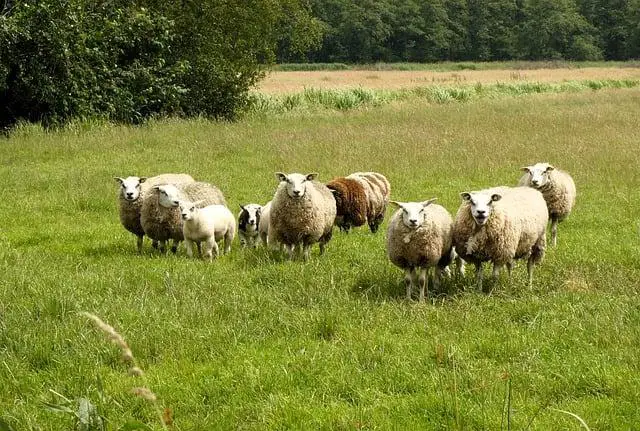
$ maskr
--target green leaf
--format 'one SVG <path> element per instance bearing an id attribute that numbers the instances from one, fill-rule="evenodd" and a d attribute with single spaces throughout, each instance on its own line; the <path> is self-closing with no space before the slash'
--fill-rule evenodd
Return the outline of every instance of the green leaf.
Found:
<path id="1" fill-rule="evenodd" d="M 1 418 L 0 419 L 0 431 L 15 431 L 15 429 L 8 423 Z"/>

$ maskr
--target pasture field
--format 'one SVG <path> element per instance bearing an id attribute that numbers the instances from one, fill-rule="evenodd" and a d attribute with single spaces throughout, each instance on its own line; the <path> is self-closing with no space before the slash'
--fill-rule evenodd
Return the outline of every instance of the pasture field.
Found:
<path id="1" fill-rule="evenodd" d="M 234 124 L 203 121 L 160 121 L 137 127 L 79 123 L 57 132 L 44 132 L 36 126 L 23 127 L 0 141 L 0 217 L 0 429 L 31 430 L 101 429 L 96 416 L 102 417 L 104 430 L 163 429 L 152 405 L 129 392 L 144 383 L 128 374 L 119 351 L 79 312 L 86 311 L 102 317 L 126 338 L 161 406 L 172 409 L 173 430 L 371 429 L 475 430 L 520 429 L 580 429 L 582 420 L 592 430 L 634 429 L 640 422 L 640 216 L 640 170 L 639 145 L 640 88 L 628 88 L 439 104 L 421 100 L 392 103 L 375 109 L 247 119 Z M 184 172 L 220 186 L 234 211 L 240 203 L 268 201 L 276 188 L 275 171 L 318 172 L 323 180 L 361 170 L 382 171 L 392 183 L 392 199 L 408 201 L 434 198 L 455 213 L 462 191 L 518 182 L 520 166 L 546 160 L 572 173 L 578 188 L 578 203 L 571 217 L 559 227 L 559 247 L 549 249 L 529 291 L 523 263 L 518 264 L 511 280 L 499 279 L 490 294 L 475 291 L 471 269 L 463 280 L 445 282 L 444 291 L 427 303 L 405 302 L 402 273 L 385 258 L 385 223 L 376 236 L 361 228 L 347 235 L 336 232 L 323 257 L 315 246 L 309 262 L 289 262 L 263 249 L 242 251 L 236 243 L 232 252 L 211 264 L 186 258 L 183 248 L 177 255 L 158 256 L 146 241 L 144 255 L 136 255 L 134 238 L 118 225 L 115 176 Z M 77 417 L 94 422 L 75 428 Z"/>
<path id="2" fill-rule="evenodd" d="M 396 90 L 432 85 L 464 85 L 506 83 L 545 83 L 582 80 L 640 80 L 640 67 L 601 67 L 560 68 L 516 69 L 456 70 L 335 70 L 291 71 L 271 71 L 258 85 L 257 92 L 275 95 L 300 92 L 307 88 L 322 89 L 341 89 L 358 88 Z"/>

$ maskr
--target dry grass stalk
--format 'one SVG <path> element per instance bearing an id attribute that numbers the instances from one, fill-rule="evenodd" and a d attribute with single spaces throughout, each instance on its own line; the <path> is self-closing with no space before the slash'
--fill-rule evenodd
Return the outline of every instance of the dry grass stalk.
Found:
<path id="1" fill-rule="evenodd" d="M 128 374 L 135 377 L 139 377 L 143 381 L 143 386 L 131 388 L 131 392 L 136 395 L 150 402 L 154 408 L 164 430 L 168 430 L 167 423 L 164 418 L 163 411 L 158 402 L 156 394 L 150 390 L 144 373 L 137 363 L 132 351 L 126 342 L 123 336 L 118 333 L 114 328 L 106 323 L 96 315 L 86 312 L 81 312 L 80 314 L 92 321 L 96 327 L 102 331 L 106 336 L 108 340 L 112 342 L 121 349 L 123 362 L 129 365 Z"/>

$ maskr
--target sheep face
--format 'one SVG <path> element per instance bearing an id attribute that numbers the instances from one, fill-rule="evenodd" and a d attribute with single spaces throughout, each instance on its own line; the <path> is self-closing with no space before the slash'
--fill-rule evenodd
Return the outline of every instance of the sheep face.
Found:
<path id="1" fill-rule="evenodd" d="M 132 202 L 138 199 L 140 195 L 140 185 L 146 181 L 146 177 L 129 176 L 128 178 L 114 177 L 116 181 L 120 183 L 120 191 L 123 198 L 128 201 Z"/>
<path id="2" fill-rule="evenodd" d="M 411 229 L 416 229 L 423 225 L 425 218 L 425 208 L 437 199 L 434 198 L 423 202 L 410 202 L 406 203 L 393 201 L 389 202 L 402 209 L 402 218 L 405 226 Z"/>
<path id="3" fill-rule="evenodd" d="M 179 197 L 180 191 L 173 185 L 162 185 L 156 187 L 159 193 L 159 201 L 160 205 L 167 208 L 178 207 L 180 202 L 179 201 Z"/>
<path id="4" fill-rule="evenodd" d="M 179 203 L 180 210 L 181 214 L 181 218 L 185 221 L 192 220 L 195 216 L 197 212 L 197 208 L 196 204 L 189 202 L 184 202 L 184 201 Z"/>
<path id="5" fill-rule="evenodd" d="M 549 180 L 549 174 L 554 168 L 553 166 L 547 163 L 538 163 L 531 166 L 522 167 L 522 171 L 529 173 L 530 179 L 530 184 L 535 188 L 540 188 L 547 184 Z"/>
<path id="6" fill-rule="evenodd" d="M 281 182 L 286 182 L 286 186 L 287 192 L 290 197 L 294 199 L 302 198 L 305 194 L 306 190 L 307 182 L 311 181 L 315 179 L 318 173 L 312 173 L 305 175 L 297 173 L 294 173 L 287 175 L 281 172 L 276 172 L 276 178 Z"/>
<path id="7" fill-rule="evenodd" d="M 488 220 L 492 212 L 494 203 L 500 200 L 503 197 L 497 193 L 491 194 L 483 192 L 463 192 L 461 195 L 462 199 L 470 204 L 471 213 L 477 226 L 483 226 Z"/>
<path id="8" fill-rule="evenodd" d="M 255 204 L 248 204 L 246 205 L 240 205 L 242 211 L 241 212 L 239 218 L 239 224 L 247 229 L 252 230 L 256 230 L 259 223 L 262 207 L 261 205 Z"/>

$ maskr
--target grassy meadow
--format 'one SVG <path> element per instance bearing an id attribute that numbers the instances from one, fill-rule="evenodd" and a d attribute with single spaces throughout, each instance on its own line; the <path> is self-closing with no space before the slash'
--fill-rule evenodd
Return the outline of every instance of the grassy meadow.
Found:
<path id="1" fill-rule="evenodd" d="M 129 391 L 146 383 L 128 374 L 119 351 L 80 312 L 96 313 L 125 337 L 161 407 L 171 409 L 174 430 L 370 429 L 476 430 L 633 429 L 640 424 L 640 283 L 640 169 L 639 146 L 640 87 L 479 99 L 466 103 L 439 104 L 418 98 L 363 110 L 323 111 L 308 115 L 252 117 L 236 123 L 166 120 L 135 127 L 80 123 L 53 133 L 28 125 L 1 139 L 0 268 L 0 429 L 31 430 L 101 429 L 96 416 L 107 430 L 163 429 L 152 404 Z M 362 228 L 345 235 L 336 231 L 323 257 L 315 246 L 310 262 L 288 261 L 263 249 L 241 250 L 237 241 L 231 253 L 210 264 L 186 257 L 182 247 L 177 255 L 159 256 L 146 240 L 144 255 L 136 255 L 134 237 L 119 226 L 114 176 L 185 172 L 221 187 L 234 211 L 240 203 L 268 201 L 277 185 L 273 172 L 318 172 L 323 180 L 361 170 L 382 171 L 392 183 L 392 199 L 408 201 L 435 197 L 454 214 L 462 191 L 518 182 L 520 166 L 546 160 L 572 173 L 578 188 L 578 203 L 571 217 L 559 227 L 559 247 L 548 250 L 530 291 L 526 285 L 526 265 L 519 263 L 511 280 L 500 279 L 489 294 L 475 291 L 471 267 L 465 279 L 445 282 L 443 291 L 427 303 L 405 302 L 402 272 L 389 263 L 385 254 L 386 222 L 375 236 Z"/>

